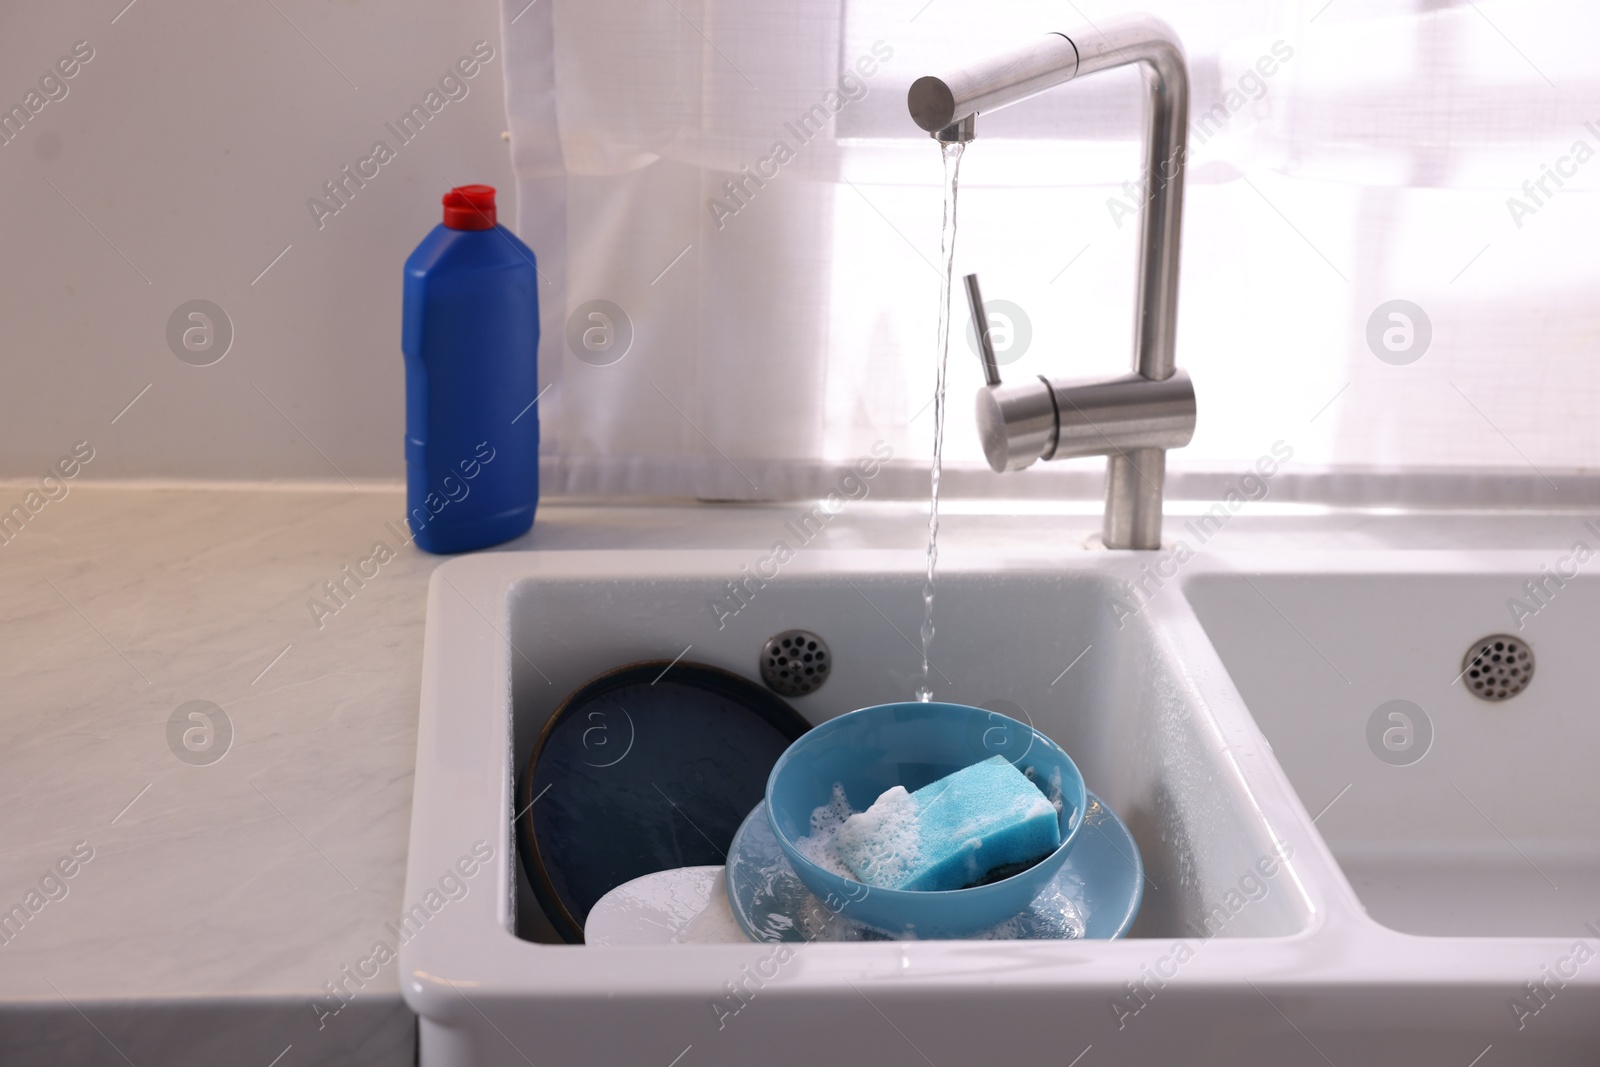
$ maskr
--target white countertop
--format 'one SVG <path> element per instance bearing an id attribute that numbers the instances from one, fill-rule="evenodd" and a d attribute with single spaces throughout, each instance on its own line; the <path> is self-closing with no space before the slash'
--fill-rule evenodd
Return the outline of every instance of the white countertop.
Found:
<path id="1" fill-rule="evenodd" d="M 20 903 L 82 841 L 94 856 L 33 900 L 38 908 L 0 950 L 0 1062 L 230 1062 L 282 1067 L 315 1062 L 412 1063 L 415 1031 L 391 963 L 363 984 L 344 1011 L 320 1021 L 310 1004 L 332 980 L 358 988 L 342 969 L 367 955 L 401 905 L 410 810 L 427 576 L 440 559 L 400 545 L 401 490 L 139 488 L 79 485 L 40 512 L 0 553 L 7 593 L 0 618 L 6 701 L 0 725 L 0 910 Z M 1588 514 L 1339 511 L 1265 503 L 1248 505 L 1207 549 L 1567 548 Z M 604 548 L 767 547 L 800 504 L 611 506 L 545 503 L 531 534 L 506 549 L 552 551 Z M 1099 525 L 1099 501 L 1017 504 L 954 501 L 944 509 L 943 542 L 970 548 L 1055 542 L 1075 553 Z M 916 548 L 925 542 L 925 504 L 851 502 L 823 533 L 824 546 Z M 191 699 L 220 704 L 234 730 L 226 756 L 206 766 L 183 762 L 168 744 L 168 718 Z M 367 556 L 380 540 L 399 552 L 319 626 L 307 601 Z M 1169 538 L 1203 505 L 1169 503 Z"/>

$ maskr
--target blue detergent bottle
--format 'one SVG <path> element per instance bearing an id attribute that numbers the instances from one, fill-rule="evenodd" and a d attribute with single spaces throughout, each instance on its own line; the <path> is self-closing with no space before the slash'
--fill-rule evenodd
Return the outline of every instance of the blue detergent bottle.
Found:
<path id="1" fill-rule="evenodd" d="M 535 255 L 512 232 L 496 224 L 495 189 L 483 184 L 452 188 L 443 198 L 444 218 L 407 259 L 405 267 L 402 345 L 406 369 L 406 447 L 409 527 L 419 547 L 433 553 L 455 553 L 486 547 L 517 537 L 531 529 L 538 496 L 537 348 L 540 336 Z"/>

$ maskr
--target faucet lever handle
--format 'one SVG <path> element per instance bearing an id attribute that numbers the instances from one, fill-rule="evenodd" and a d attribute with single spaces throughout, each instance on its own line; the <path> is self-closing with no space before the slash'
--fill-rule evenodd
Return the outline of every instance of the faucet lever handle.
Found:
<path id="1" fill-rule="evenodd" d="M 977 273 L 971 273 L 964 276 L 965 289 L 974 329 L 978 339 L 979 355 L 987 386 L 994 387 L 1000 385 L 1001 380 L 987 316 L 982 299 Z"/>

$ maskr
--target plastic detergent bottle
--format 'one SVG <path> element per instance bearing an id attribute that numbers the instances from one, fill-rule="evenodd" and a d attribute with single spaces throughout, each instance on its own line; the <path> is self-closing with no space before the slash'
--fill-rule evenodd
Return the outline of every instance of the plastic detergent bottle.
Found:
<path id="1" fill-rule="evenodd" d="M 406 440 L 408 523 L 418 546 L 432 553 L 454 553 L 490 546 L 516 537 L 531 529 L 538 496 L 537 348 L 540 336 L 534 253 L 510 231 L 496 224 L 495 189 L 484 184 L 452 188 L 443 198 L 443 220 L 410 255 L 405 264 L 402 344 L 406 370 Z"/>

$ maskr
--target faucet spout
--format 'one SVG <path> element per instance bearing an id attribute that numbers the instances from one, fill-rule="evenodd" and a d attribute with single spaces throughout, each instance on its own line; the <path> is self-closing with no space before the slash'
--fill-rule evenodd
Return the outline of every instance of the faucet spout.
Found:
<path id="1" fill-rule="evenodd" d="M 1181 447 L 1193 436 L 1193 392 L 1185 376 L 1159 397 L 1147 397 L 1148 385 L 1173 379 L 1177 371 L 1175 349 L 1184 169 L 1186 163 L 1189 85 L 1184 53 L 1175 34 L 1165 23 L 1147 15 L 1106 23 L 1087 33 L 1052 33 L 1024 47 L 989 57 L 945 75 L 917 78 L 908 92 L 908 108 L 915 123 L 944 143 L 974 139 L 976 116 L 1003 108 L 1089 73 L 1135 64 L 1143 71 L 1148 88 L 1143 192 L 1132 375 L 1118 384 L 1106 410 L 1077 410 L 1103 441 L 1090 453 L 1063 448 L 1062 406 L 1102 400 L 1102 393 L 1078 395 L 1075 386 L 1047 381 L 1005 387 L 991 381 L 979 402 L 979 417 L 991 466 L 999 472 L 1066 455 L 1103 454 L 1109 457 L 1104 540 L 1108 547 L 1150 549 L 1159 548 L 1166 447 Z M 1146 409 L 1154 402 L 1166 413 L 1162 434 L 1151 436 L 1149 419 L 1142 416 L 1137 430 L 1120 424 L 1122 413 Z M 1039 420 L 1051 421 L 1055 429 L 1045 433 Z M 1138 389 L 1136 401 L 1123 394 Z"/>
<path id="2" fill-rule="evenodd" d="M 980 113 L 997 110 L 1071 80 L 1078 74 L 1079 58 L 1076 45 L 1065 34 L 1052 33 L 1025 47 L 998 54 L 942 76 L 926 76 L 915 80 L 908 93 L 908 107 L 917 125 L 934 135 Z"/>

